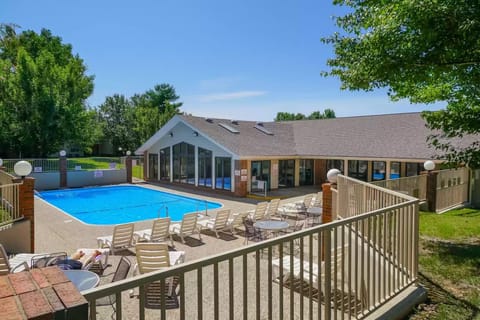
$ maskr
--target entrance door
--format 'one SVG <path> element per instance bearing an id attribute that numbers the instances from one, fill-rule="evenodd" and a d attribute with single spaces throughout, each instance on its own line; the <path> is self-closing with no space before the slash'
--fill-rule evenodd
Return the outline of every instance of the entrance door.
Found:
<path id="1" fill-rule="evenodd" d="M 270 160 L 265 160 L 263 161 L 252 161 L 251 164 L 251 192 L 261 192 L 265 190 L 265 189 L 270 190 Z"/>
<path id="2" fill-rule="evenodd" d="M 158 180 L 158 154 L 149 154 L 148 162 L 149 170 L 149 179 Z"/>
<path id="3" fill-rule="evenodd" d="M 313 185 L 313 179 L 314 175 L 313 174 L 314 164 L 314 160 L 312 159 L 302 159 L 300 160 L 299 173 L 299 183 L 301 186 L 306 185 Z"/>
<path id="4" fill-rule="evenodd" d="M 279 160 L 279 187 L 282 188 L 290 187 L 294 187 L 295 183 L 295 160 L 291 159 L 292 160 Z"/>

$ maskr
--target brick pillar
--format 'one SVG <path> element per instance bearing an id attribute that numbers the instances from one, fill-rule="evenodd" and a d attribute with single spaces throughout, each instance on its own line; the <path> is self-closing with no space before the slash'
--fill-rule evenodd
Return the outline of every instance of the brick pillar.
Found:
<path id="1" fill-rule="evenodd" d="M 22 183 L 19 188 L 19 210 L 20 214 L 30 221 L 30 242 L 31 240 L 30 248 L 30 253 L 34 253 L 35 247 L 35 227 L 34 223 L 35 219 L 34 210 L 34 192 L 35 178 L 31 177 L 25 177 Z M 22 178 L 16 178 L 12 180 L 14 183 L 18 183 L 22 182 Z"/>
<path id="2" fill-rule="evenodd" d="M 332 192 L 331 190 L 333 186 L 331 183 L 323 183 L 322 186 L 322 198 L 323 202 L 322 207 L 322 223 L 327 223 L 332 221 L 333 214 L 332 211 Z"/>
<path id="3" fill-rule="evenodd" d="M 133 183 L 132 174 L 132 160 L 131 156 L 127 156 L 126 159 L 126 168 L 127 182 L 129 183 Z"/>
<path id="4" fill-rule="evenodd" d="M 436 211 L 436 201 L 437 191 L 436 193 L 437 185 L 437 180 L 438 172 L 430 171 L 427 174 L 426 193 L 428 209 L 429 211 L 434 212 Z"/>
<path id="5" fill-rule="evenodd" d="M 248 172 L 247 169 L 247 160 L 235 160 L 234 163 L 234 169 L 235 173 L 234 178 L 235 184 L 235 193 L 234 191 L 235 196 L 244 197 L 246 197 L 247 193 L 247 182 L 248 180 L 246 172 Z M 236 173 L 239 173 L 238 176 Z"/>
<path id="6" fill-rule="evenodd" d="M 66 156 L 60 156 L 59 161 L 60 179 L 60 188 L 66 188 L 67 186 L 67 160 Z"/>

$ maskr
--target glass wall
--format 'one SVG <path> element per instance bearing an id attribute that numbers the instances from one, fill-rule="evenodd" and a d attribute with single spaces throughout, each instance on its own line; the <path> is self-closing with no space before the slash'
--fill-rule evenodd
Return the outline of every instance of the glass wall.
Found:
<path id="1" fill-rule="evenodd" d="M 314 181 L 313 171 L 314 169 L 314 160 L 312 159 L 301 159 L 299 162 L 299 183 L 301 186 L 306 185 L 313 185 Z"/>
<path id="2" fill-rule="evenodd" d="M 170 181 L 170 147 L 166 147 L 166 148 L 160 150 L 160 180 L 166 180 Z"/>
<path id="3" fill-rule="evenodd" d="M 149 154 L 148 161 L 149 170 L 149 174 L 148 176 L 149 178 L 154 180 L 158 180 L 158 155 L 156 154 Z"/>
<path id="4" fill-rule="evenodd" d="M 344 160 L 336 159 L 328 159 L 327 161 L 326 168 L 327 172 L 331 169 L 335 169 L 333 168 L 340 170 L 343 175 L 344 171 Z"/>
<path id="5" fill-rule="evenodd" d="M 270 191 L 270 162 L 271 161 L 267 160 L 262 161 L 251 161 L 251 192 L 257 192 L 265 190 L 265 188 Z"/>
<path id="6" fill-rule="evenodd" d="M 199 169 L 198 176 L 198 186 L 212 187 L 212 151 L 202 148 L 198 148 L 198 171 Z"/>
<path id="7" fill-rule="evenodd" d="M 364 181 L 367 181 L 368 169 L 368 161 L 360 160 L 349 160 L 348 163 L 348 176 L 354 178 Z"/>
<path id="8" fill-rule="evenodd" d="M 382 161 L 372 161 L 373 170 L 372 173 L 372 181 L 385 180 L 386 174 L 386 162 Z"/>
<path id="9" fill-rule="evenodd" d="M 399 162 L 391 162 L 390 169 L 390 179 L 397 179 L 401 177 L 401 163 Z"/>
<path id="10" fill-rule="evenodd" d="M 423 168 L 423 164 L 421 163 L 406 163 L 406 175 L 407 177 L 411 176 L 415 176 L 420 174 L 420 172 L 424 170 Z"/>
<path id="11" fill-rule="evenodd" d="M 182 183 L 195 184 L 195 149 L 194 145 L 183 142 L 173 146 L 173 181 Z"/>
<path id="12" fill-rule="evenodd" d="M 279 178 L 278 176 L 279 181 L 278 183 L 280 188 L 285 187 L 294 187 L 295 183 L 295 160 L 291 159 L 292 160 L 279 160 Z"/>
<path id="13" fill-rule="evenodd" d="M 231 190 L 231 158 L 223 157 L 216 157 L 215 160 L 216 171 L 215 188 L 218 189 Z"/>

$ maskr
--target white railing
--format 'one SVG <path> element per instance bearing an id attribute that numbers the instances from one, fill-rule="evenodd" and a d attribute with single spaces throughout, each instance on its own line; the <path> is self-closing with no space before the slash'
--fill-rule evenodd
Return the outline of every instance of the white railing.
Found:
<path id="1" fill-rule="evenodd" d="M 460 168 L 456 169 L 438 171 L 436 191 L 436 202 L 435 207 L 437 212 L 443 211 L 458 205 L 463 204 L 468 201 L 469 175 L 469 168 Z"/>
<path id="2" fill-rule="evenodd" d="M 379 181 L 371 182 L 371 184 L 384 188 L 396 191 L 412 196 L 421 200 L 426 200 L 426 195 L 427 175 L 419 175 L 417 176 L 405 177 L 401 178 Z"/>
<path id="3" fill-rule="evenodd" d="M 0 227 L 6 224 L 8 224 L 23 217 L 20 215 L 19 206 L 19 183 L 15 183 L 13 184 L 4 184 L 0 185 Z"/>
<path id="4" fill-rule="evenodd" d="M 145 274 L 82 292 L 89 302 L 91 319 L 97 319 L 96 299 L 111 295 L 116 295 L 116 319 L 123 319 L 122 304 L 128 299 L 127 306 L 137 308 L 135 314 L 142 320 L 150 316 L 156 319 L 251 319 L 270 319 L 297 318 L 301 319 L 362 318 L 369 314 L 395 295 L 416 281 L 418 268 L 418 199 L 377 187 L 345 177 L 340 177 L 337 200 L 346 199 L 353 204 L 354 210 L 346 213 L 340 212 L 338 216 L 346 218 L 213 256 L 175 266 L 165 270 Z M 146 285 L 156 282 L 162 294 L 167 288 L 170 277 L 178 277 L 180 308 L 166 311 L 166 296 L 161 294 L 158 303 L 159 310 L 146 309 Z M 139 295 L 139 299 L 126 298 L 125 293 L 132 289 Z M 360 212 L 360 208 L 371 208 L 369 212 Z"/>

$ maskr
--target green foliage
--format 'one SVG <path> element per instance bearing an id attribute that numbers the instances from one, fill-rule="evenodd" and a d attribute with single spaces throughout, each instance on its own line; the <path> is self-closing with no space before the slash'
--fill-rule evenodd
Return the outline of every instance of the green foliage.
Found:
<path id="1" fill-rule="evenodd" d="M 2 129 L 0 135 L 0 150 L 3 155 L 42 157 L 58 151 L 66 145 L 75 145 L 87 151 L 96 139 L 99 132 L 96 127 L 95 113 L 86 107 L 86 100 L 93 91 L 93 76 L 86 76 L 86 67 L 79 55 L 73 55 L 71 45 L 63 44 L 61 38 L 52 35 L 50 31 L 44 29 L 38 34 L 32 31 L 25 31 L 17 35 L 14 26 L 8 25 L 0 25 L 0 125 Z"/>
<path id="2" fill-rule="evenodd" d="M 480 94 L 480 42 L 477 37 L 480 32 L 480 5 L 478 1 L 470 0 L 432 0 L 420 1 L 412 0 L 390 1 L 334 0 L 335 4 L 350 7 L 349 13 L 336 18 L 336 24 L 342 31 L 322 40 L 326 43 L 333 45 L 336 56 L 327 62 L 331 69 L 323 74 L 339 77 L 343 89 L 370 91 L 379 88 L 387 88 L 392 100 L 407 98 L 413 103 L 431 103 L 440 101 L 447 102 L 446 110 L 439 112 L 428 112 L 424 114 L 429 128 L 440 130 L 429 138 L 430 144 L 444 152 L 448 160 L 456 162 L 464 162 L 473 167 L 480 167 L 480 148 L 475 139 L 464 141 L 467 145 L 459 149 L 457 141 L 450 138 L 462 138 L 466 135 L 479 133 L 480 114 L 479 110 Z"/>
<path id="3" fill-rule="evenodd" d="M 444 214 L 428 213 L 422 213 L 420 217 L 420 234 L 424 236 L 439 238 L 446 240 L 462 240 L 474 238 L 480 239 L 480 211 L 473 209 L 459 209 L 450 211 Z"/>
<path id="4" fill-rule="evenodd" d="M 278 112 L 274 120 L 275 121 L 284 121 L 305 120 L 321 119 L 336 118 L 334 110 L 330 109 L 326 108 L 322 114 L 320 111 L 316 111 L 312 112 L 309 116 L 303 115 L 305 114 L 297 113 L 297 114 L 285 112 Z"/>

